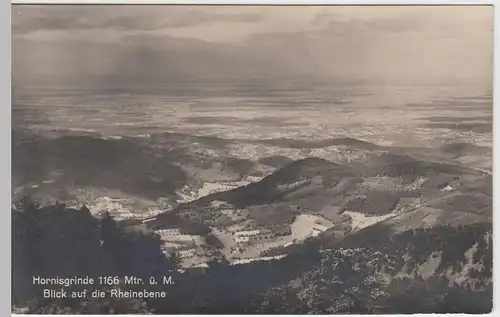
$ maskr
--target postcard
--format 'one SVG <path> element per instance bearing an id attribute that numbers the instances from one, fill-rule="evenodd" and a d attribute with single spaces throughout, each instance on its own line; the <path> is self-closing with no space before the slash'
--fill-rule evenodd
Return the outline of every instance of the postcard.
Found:
<path id="1" fill-rule="evenodd" d="M 17 5 L 12 5 L 12 312 L 19 314 L 358 314 L 489 313 L 492 309 L 492 242 L 493 6 L 477 6 L 219 5 Z"/>

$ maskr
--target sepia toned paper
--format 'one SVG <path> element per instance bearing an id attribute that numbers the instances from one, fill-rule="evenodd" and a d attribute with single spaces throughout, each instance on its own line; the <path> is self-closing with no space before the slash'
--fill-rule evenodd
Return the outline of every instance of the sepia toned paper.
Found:
<path id="1" fill-rule="evenodd" d="M 319 6 L 83 5 L 12 5 L 12 300 L 14 313 L 53 314 L 349 314 L 486 313 L 492 311 L 492 173 L 493 7 L 485 6 Z"/>

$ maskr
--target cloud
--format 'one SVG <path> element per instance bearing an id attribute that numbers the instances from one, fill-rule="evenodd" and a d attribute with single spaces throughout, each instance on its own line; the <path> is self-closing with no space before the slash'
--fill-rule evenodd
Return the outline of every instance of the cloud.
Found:
<path id="1" fill-rule="evenodd" d="M 96 72 L 132 78 L 136 72 L 140 78 L 163 78 L 169 74 L 186 77 L 208 76 L 235 77 L 242 76 L 296 78 L 302 76 L 333 80 L 365 80 L 375 82 L 492 82 L 492 7 L 358 6 L 303 7 L 193 6 L 13 6 L 13 31 L 17 32 L 13 44 L 18 75 L 23 72 L 55 73 L 72 70 L 74 74 Z M 18 39 L 24 39 L 24 45 L 16 44 Z"/>
<path id="2" fill-rule="evenodd" d="M 226 22 L 250 23 L 260 21 L 261 17 L 259 14 L 247 13 L 227 13 L 223 11 L 214 9 L 203 9 L 192 7 L 164 6 L 95 6 L 82 5 L 60 6 L 34 6 L 14 6 L 12 12 L 12 33 L 17 34 L 25 34 L 38 31 L 79 30 L 89 30 L 104 29 L 120 31 L 151 31 L 164 29 L 189 27 L 208 24 Z"/>

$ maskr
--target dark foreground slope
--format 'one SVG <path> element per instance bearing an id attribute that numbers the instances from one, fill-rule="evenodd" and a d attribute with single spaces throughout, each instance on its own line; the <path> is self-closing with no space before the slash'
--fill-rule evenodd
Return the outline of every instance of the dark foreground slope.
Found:
<path id="1" fill-rule="evenodd" d="M 491 311 L 492 287 L 492 227 L 489 221 L 460 225 L 416 226 L 402 230 L 401 224 L 391 219 L 338 239 L 326 233 L 317 239 L 310 239 L 297 247 L 286 259 L 232 266 L 223 259 L 213 260 L 204 272 L 189 271 L 184 274 L 174 274 L 175 260 L 166 260 L 160 249 L 161 241 L 153 235 L 130 232 L 108 217 L 97 219 L 91 216 L 85 208 L 75 210 L 59 205 L 40 208 L 27 198 L 13 213 L 13 302 L 18 307 L 27 307 L 29 313 L 270 313 L 450 313 L 454 312 L 483 313 Z M 31 276 L 62 277 L 103 275 L 148 277 L 152 276 L 173 275 L 177 284 L 157 287 L 168 294 L 167 299 L 157 300 L 124 299 L 119 301 L 106 299 L 66 300 L 42 299 L 41 287 L 33 286 Z M 134 286 L 119 284 L 120 288 L 126 289 Z"/>
<path id="2" fill-rule="evenodd" d="M 144 313 L 149 310 L 142 299 L 120 300 L 104 299 L 97 301 L 88 297 L 83 299 L 52 299 L 43 297 L 43 289 L 60 289 L 65 287 L 57 286 L 38 285 L 33 283 L 33 277 L 49 278 L 92 277 L 97 281 L 99 276 L 134 276 L 146 279 L 152 276 L 159 276 L 170 274 L 175 265 L 164 256 L 160 249 L 161 241 L 155 236 L 126 231 L 118 226 L 112 218 L 105 216 L 100 219 L 91 216 L 85 207 L 79 210 L 69 209 L 62 205 L 40 207 L 29 198 L 24 198 L 12 215 L 13 234 L 12 241 L 12 302 L 14 307 L 27 308 L 30 313 L 54 314 L 63 313 Z M 95 284 L 89 285 L 64 288 L 69 292 L 86 290 L 90 292 L 96 289 L 109 290 L 109 286 Z M 116 286 L 124 290 L 131 287 L 120 284 Z"/>
<path id="3" fill-rule="evenodd" d="M 257 310 L 261 313 L 272 313 L 364 314 L 464 313 L 479 314 L 491 312 L 493 299 L 492 280 L 493 258 L 492 225 L 489 221 L 465 225 L 442 225 L 431 227 L 420 226 L 402 231 L 394 229 L 394 222 L 386 221 L 351 234 L 338 241 L 328 233 L 318 240 L 319 256 L 308 269 L 282 283 L 271 288 L 258 302 L 263 305 Z"/>

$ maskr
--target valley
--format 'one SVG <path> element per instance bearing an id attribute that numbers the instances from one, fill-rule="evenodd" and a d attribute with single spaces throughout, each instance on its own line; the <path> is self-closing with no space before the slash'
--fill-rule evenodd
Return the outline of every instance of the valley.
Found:
<path id="1" fill-rule="evenodd" d="M 231 263 L 238 264 L 287 256 L 294 248 L 308 240 L 332 236 L 335 242 L 366 228 L 384 224 L 399 232 L 421 228 L 431 228 L 447 225 L 459 226 L 491 221 L 491 175 L 473 166 L 465 165 L 456 158 L 484 151 L 461 143 L 436 149 L 402 148 L 386 147 L 355 139 L 341 138 L 307 144 L 293 141 L 250 141 L 162 134 L 149 137 L 112 139 L 80 136 L 76 137 L 63 136 L 35 138 L 21 136 L 14 150 L 18 159 L 14 166 L 14 176 L 23 175 L 15 171 L 24 171 L 24 184 L 15 187 L 14 202 L 28 194 L 45 204 L 62 203 L 73 208 L 85 206 L 95 215 L 105 212 L 133 230 L 157 232 L 164 243 L 162 249 L 167 257 L 177 253 L 184 269 L 204 265 L 221 255 Z M 306 149 L 327 151 L 327 159 L 317 156 L 297 157 L 295 148 Z M 262 241 L 238 242 L 236 236 L 246 232 L 258 235 L 270 232 Z M 43 147 L 44 152 L 37 152 L 37 160 L 51 163 L 28 165 L 31 157 L 26 155 Z M 95 175 L 113 175 L 115 183 L 96 183 Z M 248 154 L 248 150 L 256 151 L 256 146 L 262 149 L 257 156 Z M 177 235 L 164 234 L 162 230 L 178 230 Z M 238 154 L 234 153 L 235 146 L 239 148 Z M 225 155 L 230 148 L 232 155 Z"/>

